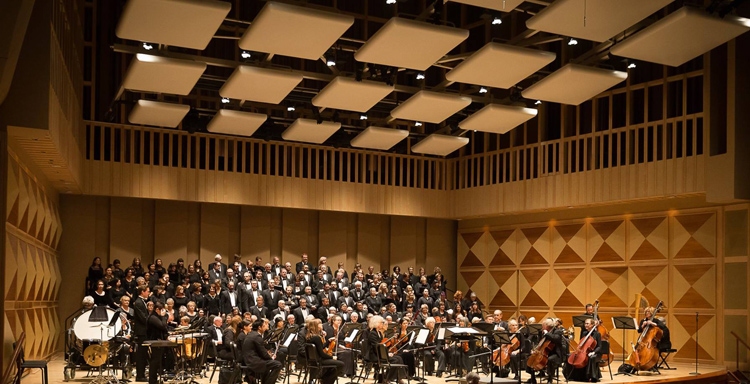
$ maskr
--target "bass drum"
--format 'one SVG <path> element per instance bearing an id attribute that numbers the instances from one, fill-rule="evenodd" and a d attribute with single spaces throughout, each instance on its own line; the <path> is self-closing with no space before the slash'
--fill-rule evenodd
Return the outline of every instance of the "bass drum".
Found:
<path id="1" fill-rule="evenodd" d="M 80 315 L 75 321 L 73 328 L 75 335 L 79 340 L 108 341 L 114 337 L 122 328 L 122 321 L 119 317 L 115 323 L 114 327 L 109 327 L 108 325 L 117 313 L 116 311 L 110 308 L 105 308 L 107 315 L 107 321 L 89 321 L 93 310 L 89 310 Z"/>

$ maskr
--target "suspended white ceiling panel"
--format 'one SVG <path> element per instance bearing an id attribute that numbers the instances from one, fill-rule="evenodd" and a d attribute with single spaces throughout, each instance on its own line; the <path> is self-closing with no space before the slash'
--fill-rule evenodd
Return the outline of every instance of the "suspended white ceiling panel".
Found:
<path id="1" fill-rule="evenodd" d="M 219 91 L 220 96 L 227 98 L 260 102 L 274 104 L 278 104 L 302 81 L 303 76 L 290 71 L 278 70 L 248 66 L 238 66 Z"/>
<path id="2" fill-rule="evenodd" d="M 243 49 L 270 53 L 312 60 L 318 60 L 347 30 L 354 22 L 354 17 L 309 8 L 274 2 L 268 2 L 259 13 L 239 41 L 239 47 Z"/>
<path id="3" fill-rule="evenodd" d="M 129 0 L 124 9 L 116 29 L 116 35 L 120 38 L 190 48 L 200 50 L 205 49 L 231 9 L 231 4 L 227 2 L 211 0 Z"/>
<path id="4" fill-rule="evenodd" d="M 353 147 L 383 150 L 388 150 L 390 149 L 408 136 L 409 132 L 406 130 L 387 128 L 382 127 L 370 126 L 356 136 L 350 143 Z"/>
<path id="5" fill-rule="evenodd" d="M 244 136 L 250 136 L 266 121 L 267 117 L 265 114 L 252 113 L 223 109 L 218 111 L 209 123 L 207 129 L 209 132 Z"/>
<path id="6" fill-rule="evenodd" d="M 145 100 L 138 100 L 128 117 L 129 122 L 135 124 L 158 126 L 174 128 L 178 126 L 190 109 L 189 105 L 176 104 Z"/>
<path id="7" fill-rule="evenodd" d="M 446 74 L 446 79 L 452 82 L 458 82 L 479 85 L 484 85 L 497 88 L 510 88 L 519 82 L 552 62 L 557 57 L 555 53 L 491 42 L 487 44 Z"/>
<path id="8" fill-rule="evenodd" d="M 394 87 L 384 83 L 364 80 L 360 81 L 342 76 L 338 76 L 322 89 L 312 100 L 312 104 L 318 107 L 322 107 L 353 111 L 362 112 L 366 112 L 387 96 L 393 91 Z"/>
<path id="9" fill-rule="evenodd" d="M 123 87 L 128 90 L 185 95 L 189 94 L 206 68 L 206 64 L 193 61 L 176 59 L 143 54 L 136 54 L 131 63 L 123 82 Z"/>
<path id="10" fill-rule="evenodd" d="M 575 64 L 568 64 L 521 92 L 524 98 L 535 99 L 573 105 L 578 105 L 619 83 L 627 78 L 627 73 L 625 72 L 596 68 Z"/>
<path id="11" fill-rule="evenodd" d="M 472 101 L 469 97 L 452 94 L 441 93 L 421 90 L 391 111 L 391 116 L 398 119 L 417 121 L 422 121 L 432 123 L 439 123 L 443 121 L 454 114 L 470 105 Z"/>
<path id="12" fill-rule="evenodd" d="M 521 4 L 525 0 L 451 0 L 449 1 L 485 8 L 500 11 L 506 12 L 510 12 Z"/>
<path id="13" fill-rule="evenodd" d="M 683 7 L 613 47 L 611 53 L 620 56 L 672 66 L 678 66 L 744 33 L 750 29 L 750 20 L 731 15 L 727 15 L 722 19 L 706 14 L 704 11 L 690 7 Z"/>
<path id="14" fill-rule="evenodd" d="M 469 138 L 435 134 L 431 134 L 413 146 L 412 146 L 411 151 L 415 153 L 427 154 L 441 156 L 446 156 L 469 143 Z"/>
<path id="15" fill-rule="evenodd" d="M 341 127 L 340 123 L 324 121 L 319 125 L 316 120 L 298 118 L 295 122 L 290 125 L 282 134 L 282 138 L 289 141 L 308 142 L 308 143 L 321 144 L 327 140 L 331 136 Z"/>
<path id="16" fill-rule="evenodd" d="M 536 116 L 538 112 L 537 109 L 497 104 L 489 104 L 459 123 L 459 128 L 466 130 L 474 130 L 484 132 L 503 134 L 511 130 Z"/>
<path id="17" fill-rule="evenodd" d="M 421 70 L 425 70 L 470 36 L 469 31 L 451 27 L 438 25 L 395 17 L 385 23 L 355 54 L 356 61 Z"/>
<path id="18" fill-rule="evenodd" d="M 526 26 L 530 29 L 601 42 L 609 39 L 661 9 L 674 0 L 557 0 L 537 14 L 526 21 Z"/>

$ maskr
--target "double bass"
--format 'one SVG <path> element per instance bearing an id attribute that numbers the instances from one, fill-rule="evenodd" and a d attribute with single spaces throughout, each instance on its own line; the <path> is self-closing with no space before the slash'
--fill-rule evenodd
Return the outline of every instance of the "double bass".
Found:
<path id="1" fill-rule="evenodd" d="M 544 337 L 542 337 L 540 341 L 535 348 L 533 348 L 529 357 L 527 361 L 527 367 L 528 367 L 536 371 L 540 371 L 544 369 L 547 365 L 548 359 L 550 353 L 556 346 L 549 340 Z M 556 324 L 560 324 L 558 321 Z"/>
<path id="2" fill-rule="evenodd" d="M 597 327 L 592 327 L 592 328 L 585 337 L 581 340 L 577 346 L 576 350 L 569 356 L 568 360 L 568 364 L 577 368 L 582 368 L 587 366 L 589 359 L 589 353 L 593 352 L 596 347 L 597 343 L 595 339 L 590 336 Z"/>
<path id="3" fill-rule="evenodd" d="M 636 370 L 649 370 L 655 366 L 658 362 L 659 350 L 657 345 L 663 336 L 663 332 L 659 327 L 648 324 L 644 327 L 634 347 L 633 353 L 629 356 L 628 363 Z M 653 322 L 657 313 L 663 308 L 663 303 L 661 300 L 648 320 Z"/>

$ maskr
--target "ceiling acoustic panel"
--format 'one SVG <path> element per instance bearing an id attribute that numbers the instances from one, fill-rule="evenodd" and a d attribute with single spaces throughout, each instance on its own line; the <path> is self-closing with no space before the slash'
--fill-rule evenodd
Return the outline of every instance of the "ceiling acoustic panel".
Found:
<path id="1" fill-rule="evenodd" d="M 446 156 L 469 143 L 469 139 L 464 137 L 450 136 L 446 135 L 432 134 L 411 147 L 411 151 L 415 153 L 434 155 L 441 156 Z"/>
<path id="2" fill-rule="evenodd" d="M 557 0 L 537 14 L 526 21 L 526 26 L 530 29 L 536 30 L 599 42 L 607 40 L 653 14 L 674 0 L 595 0 Z"/>
<path id="3" fill-rule="evenodd" d="M 354 54 L 357 61 L 418 70 L 425 70 L 470 36 L 468 30 L 433 24 L 396 17 L 393 17 L 387 22 Z"/>
<path id="4" fill-rule="evenodd" d="M 135 124 L 156 126 L 174 128 L 178 126 L 190 109 L 189 105 L 176 104 L 145 100 L 138 100 L 128 116 L 129 122 Z"/>
<path id="5" fill-rule="evenodd" d="M 618 84 L 627 78 L 627 72 L 616 71 L 590 67 L 577 64 L 568 64 L 526 89 L 522 93 L 523 97 L 527 98 L 572 105 L 578 105 Z"/>
<path id="6" fill-rule="evenodd" d="M 471 98 L 465 96 L 421 90 L 402 103 L 391 111 L 391 116 L 398 119 L 417 121 L 421 121 L 431 123 L 439 123 L 471 104 Z"/>
<path id="7" fill-rule="evenodd" d="M 511 130 L 536 116 L 538 112 L 537 109 L 497 104 L 489 104 L 459 123 L 459 128 L 466 130 L 474 130 L 484 132 L 503 134 Z"/>
<path id="8" fill-rule="evenodd" d="M 318 60 L 349 28 L 354 22 L 354 17 L 305 7 L 275 2 L 268 2 L 259 13 L 240 39 L 238 46 L 242 49 L 263 52 L 312 60 Z"/>
<path id="9" fill-rule="evenodd" d="M 387 96 L 393 91 L 394 87 L 384 83 L 366 80 L 360 81 L 342 76 L 338 76 L 322 89 L 312 100 L 313 106 L 361 112 L 366 112 Z"/>
<path id="10" fill-rule="evenodd" d="M 282 134 L 282 138 L 287 141 L 308 142 L 306 143 L 322 144 L 341 127 L 341 123 L 325 121 L 319 124 L 314 120 L 298 118 L 295 122 L 290 125 Z"/>
<path id="11" fill-rule="evenodd" d="M 407 130 L 395 129 L 382 127 L 370 126 L 360 133 L 350 142 L 351 146 L 358 148 L 363 148 L 381 150 L 388 150 L 410 135 Z"/>
<path id="12" fill-rule="evenodd" d="M 208 132 L 244 136 L 250 136 L 266 121 L 267 117 L 265 114 L 252 113 L 232 110 L 223 109 L 218 111 L 209 123 L 207 127 Z"/>
<path id="13" fill-rule="evenodd" d="M 238 66 L 219 91 L 219 95 L 226 98 L 251 101 L 274 104 L 279 104 L 302 80 L 304 76 L 288 71 L 254 67 L 243 65 Z"/>
<path id="14" fill-rule="evenodd" d="M 447 73 L 446 77 L 449 81 L 507 89 L 512 87 L 522 80 L 551 63 L 556 57 L 555 53 L 492 42 L 487 44 Z"/>
<path id="15" fill-rule="evenodd" d="M 143 54 L 136 54 L 129 67 L 122 86 L 127 90 L 185 95 L 189 94 L 205 70 L 206 64 L 193 61 L 176 59 Z"/>
<path id="16" fill-rule="evenodd" d="M 722 19 L 710 15 L 699 9 L 688 7 L 683 7 L 653 24 L 613 47 L 610 53 L 620 56 L 672 66 L 678 66 L 750 30 L 750 19 L 729 15 Z"/>
<path id="17" fill-rule="evenodd" d="M 128 0 L 123 11 L 116 29 L 116 34 L 119 38 L 201 50 L 205 49 L 219 28 L 231 9 L 231 4 L 223 1 L 209 0 Z"/>
<path id="18" fill-rule="evenodd" d="M 521 4 L 525 0 L 449 0 L 453 2 L 470 5 L 505 12 L 510 12 Z"/>

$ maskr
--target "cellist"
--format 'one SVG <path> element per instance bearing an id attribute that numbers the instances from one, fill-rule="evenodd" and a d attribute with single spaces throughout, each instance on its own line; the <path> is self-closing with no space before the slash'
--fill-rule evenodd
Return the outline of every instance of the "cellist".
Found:
<path id="1" fill-rule="evenodd" d="M 601 374 L 599 366 L 599 361 L 601 357 L 601 336 L 596 329 L 596 322 L 591 318 L 585 320 L 584 327 L 585 332 L 584 337 L 591 332 L 590 337 L 596 342 L 596 346 L 592 351 L 588 353 L 588 361 L 586 366 L 582 368 L 573 368 L 568 376 L 569 381 L 570 380 L 592 382 L 598 382 L 601 378 Z"/>
<path id="2" fill-rule="evenodd" d="M 564 339 L 564 330 L 557 326 L 556 319 L 548 318 L 542 322 L 542 334 L 540 341 L 542 339 L 550 341 L 551 347 L 548 357 L 548 361 L 546 367 L 546 374 L 548 383 L 552 383 L 556 370 L 562 363 L 567 351 L 564 350 L 563 337 Z M 531 374 L 530 384 L 536 384 L 536 378 L 534 370 L 530 367 L 527 367 L 527 371 Z"/>
<path id="3" fill-rule="evenodd" d="M 437 332 L 435 329 L 435 319 L 431 317 L 426 319 L 426 328 L 430 331 L 430 335 L 427 340 L 426 347 L 435 347 L 423 350 L 424 356 L 424 361 L 426 366 L 425 370 L 427 375 L 432 375 L 434 371 L 434 359 L 438 360 L 437 378 L 441 378 L 446 368 L 446 360 L 451 356 L 445 354 L 450 352 L 450 350 L 444 350 L 444 340 L 439 340 L 437 336 Z"/>
<path id="4" fill-rule="evenodd" d="M 519 331 L 519 323 L 514 319 L 512 319 L 507 323 L 510 334 L 511 343 L 516 339 L 517 339 L 519 343 L 517 348 L 510 353 L 510 360 L 509 365 L 512 371 L 515 375 L 514 380 L 518 379 L 521 358 L 521 354 L 525 339 L 523 333 Z"/>

